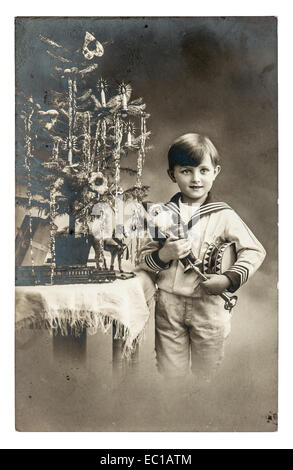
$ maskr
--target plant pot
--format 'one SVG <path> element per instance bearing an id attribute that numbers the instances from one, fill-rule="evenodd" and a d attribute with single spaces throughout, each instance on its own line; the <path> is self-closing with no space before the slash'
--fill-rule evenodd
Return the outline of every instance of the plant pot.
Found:
<path id="1" fill-rule="evenodd" d="M 57 265 L 85 265 L 87 264 L 90 248 L 89 241 L 87 237 L 74 237 L 74 235 L 70 235 L 66 237 L 55 237 L 56 264 Z"/>

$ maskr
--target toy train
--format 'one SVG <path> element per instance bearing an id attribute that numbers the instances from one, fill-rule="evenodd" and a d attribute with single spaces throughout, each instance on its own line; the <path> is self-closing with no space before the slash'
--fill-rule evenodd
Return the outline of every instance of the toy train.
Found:
<path id="1" fill-rule="evenodd" d="M 115 271 L 105 270 L 100 270 L 94 267 L 80 266 L 57 266 L 54 271 L 53 282 L 54 285 L 73 284 L 104 283 L 109 283 L 114 281 L 117 277 Z M 51 285 L 51 266 L 35 266 L 33 270 L 31 266 L 16 266 L 15 286 Z"/>

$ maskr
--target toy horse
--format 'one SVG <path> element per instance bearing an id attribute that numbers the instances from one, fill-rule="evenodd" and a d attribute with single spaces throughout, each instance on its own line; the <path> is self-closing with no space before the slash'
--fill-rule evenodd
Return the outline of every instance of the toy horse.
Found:
<path id="1" fill-rule="evenodd" d="M 121 261 L 125 251 L 126 255 L 126 258 L 128 261 L 129 257 L 129 250 L 127 245 L 120 238 L 112 237 L 114 238 L 106 239 L 104 241 L 104 250 L 110 252 L 111 254 L 110 271 L 114 270 L 115 257 L 116 258 L 117 256 L 118 263 L 118 267 L 120 272 L 123 272 L 121 265 Z M 104 266 L 106 270 L 107 268 L 106 261 L 104 257 Z"/>
<path id="2" fill-rule="evenodd" d="M 104 251 L 110 252 L 111 256 L 110 267 L 110 271 L 114 271 L 114 263 L 117 256 L 119 272 L 123 272 L 121 264 L 121 261 L 124 254 L 125 253 L 127 261 L 129 258 L 129 250 L 127 245 L 123 241 L 126 235 L 123 225 L 120 229 L 119 235 L 118 237 L 113 229 L 112 238 L 107 238 L 103 239 L 94 237 L 93 234 L 89 235 L 89 245 L 94 247 L 95 253 L 95 258 L 97 265 L 97 269 L 102 269 L 99 262 L 97 262 L 97 258 L 101 260 L 101 264 L 104 263 L 104 269 L 108 270 L 104 254 Z"/>

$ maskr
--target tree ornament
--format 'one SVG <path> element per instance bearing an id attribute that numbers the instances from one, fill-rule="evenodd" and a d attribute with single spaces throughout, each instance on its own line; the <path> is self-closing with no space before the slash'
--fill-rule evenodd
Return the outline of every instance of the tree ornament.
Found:
<path id="1" fill-rule="evenodd" d="M 118 196 L 122 196 L 124 191 L 122 187 L 120 186 L 118 186 L 116 190 L 116 195 Z"/>
<path id="2" fill-rule="evenodd" d="M 120 90 L 122 97 L 122 112 L 127 112 L 127 102 L 126 93 L 126 89 L 124 85 L 121 85 L 121 92 Z"/>
<path id="3" fill-rule="evenodd" d="M 91 189 L 99 194 L 103 194 L 107 191 L 108 187 L 107 179 L 100 170 L 99 172 L 94 172 L 89 175 L 89 184 Z"/>
<path id="4" fill-rule="evenodd" d="M 132 89 L 130 85 L 128 83 L 127 85 L 122 82 L 122 83 L 123 84 L 119 85 L 118 90 L 120 95 L 121 101 L 121 115 L 122 117 L 126 117 L 128 113 L 128 101 L 130 97 Z"/>
<path id="5" fill-rule="evenodd" d="M 107 88 L 107 82 L 101 78 L 100 78 L 97 84 L 97 87 L 100 92 L 101 98 L 101 103 L 102 107 L 106 108 L 106 101 L 105 92 Z"/>
<path id="6" fill-rule="evenodd" d="M 127 140 L 127 144 L 126 142 L 127 147 L 131 147 L 133 146 L 133 142 L 132 138 L 135 133 L 135 128 L 133 123 L 129 121 L 126 124 L 125 128 L 126 126 Z"/>
<path id="7" fill-rule="evenodd" d="M 57 121 L 59 114 L 60 113 L 56 110 L 53 109 L 46 111 L 39 110 L 38 112 L 38 115 L 42 117 L 39 120 L 39 121 L 47 130 L 51 131 L 55 125 Z"/>
<path id="8" fill-rule="evenodd" d="M 91 33 L 87 32 L 86 33 L 84 38 L 84 42 L 82 48 L 82 52 L 84 56 L 87 60 L 92 60 L 95 56 L 99 57 L 103 56 L 104 52 L 104 49 L 101 43 L 98 41 L 96 39 Z M 94 49 L 90 50 L 88 46 L 92 43 L 92 42 L 94 42 Z"/>

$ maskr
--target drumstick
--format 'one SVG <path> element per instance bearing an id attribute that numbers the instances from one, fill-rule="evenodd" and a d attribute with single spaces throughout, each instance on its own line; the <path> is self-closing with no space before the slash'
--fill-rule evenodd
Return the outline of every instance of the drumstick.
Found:
<path id="1" fill-rule="evenodd" d="M 230 312 L 231 312 L 232 308 L 236 305 L 238 298 L 237 296 L 233 296 L 231 297 L 228 295 L 224 293 L 218 295 L 220 295 L 220 296 L 225 302 L 224 308 Z M 208 279 L 192 261 L 187 256 L 187 261 L 192 268 L 199 276 L 203 281 L 207 281 Z"/>
<path id="2" fill-rule="evenodd" d="M 203 281 L 207 281 L 208 279 L 200 270 L 198 266 L 202 264 L 201 260 L 195 258 L 195 257 L 191 250 L 190 252 L 184 259 L 189 265 L 199 276 Z M 231 312 L 232 308 L 236 305 L 238 298 L 237 296 L 230 296 L 224 293 L 218 295 L 225 301 L 224 308 L 230 312 Z M 178 223 L 178 238 L 185 238 L 184 233 L 182 227 L 180 223 Z"/>

